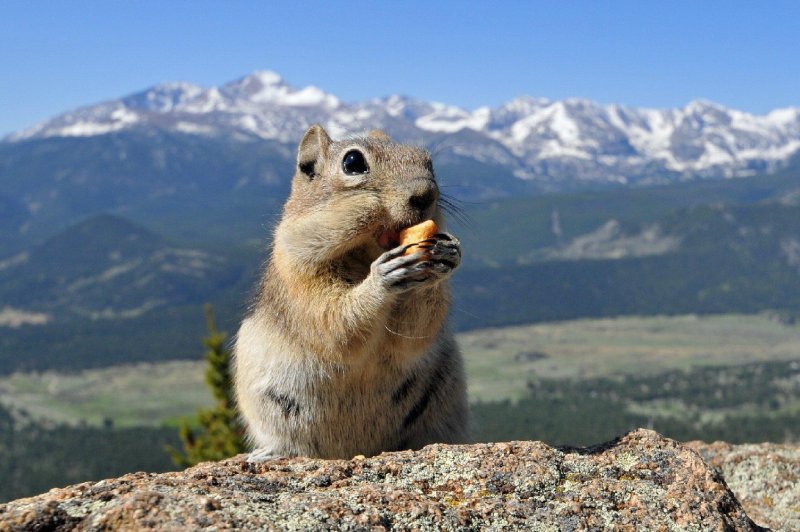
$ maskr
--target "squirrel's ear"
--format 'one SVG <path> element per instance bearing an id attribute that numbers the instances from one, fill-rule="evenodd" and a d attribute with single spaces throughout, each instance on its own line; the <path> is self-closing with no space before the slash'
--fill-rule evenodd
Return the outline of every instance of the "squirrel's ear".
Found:
<path id="1" fill-rule="evenodd" d="M 368 133 L 368 137 L 375 138 L 381 140 L 391 140 L 389 136 L 384 132 L 380 130 L 373 130 Z"/>
<path id="2" fill-rule="evenodd" d="M 313 124 L 306 132 L 298 147 L 297 161 L 298 169 L 311 180 L 321 172 L 323 163 L 329 147 L 331 140 L 326 131 L 318 124 Z"/>

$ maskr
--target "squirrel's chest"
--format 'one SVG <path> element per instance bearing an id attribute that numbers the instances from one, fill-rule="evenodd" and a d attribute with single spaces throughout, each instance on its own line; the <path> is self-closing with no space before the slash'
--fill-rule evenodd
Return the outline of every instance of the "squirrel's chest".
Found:
<path id="1" fill-rule="evenodd" d="M 407 374 L 413 371 L 413 366 L 400 364 L 382 353 L 368 353 L 365 360 L 358 364 L 344 365 L 327 364 L 312 371 L 304 370 L 302 376 L 295 372 L 297 368 L 285 367 L 287 374 L 294 374 L 293 380 L 304 388 L 304 395 L 321 405 L 331 407 L 339 405 L 345 409 L 367 402 L 380 402 L 389 395 L 394 386 L 400 385 Z"/>
<path id="2" fill-rule="evenodd" d="M 290 363 L 284 365 L 273 374 L 273 381 L 287 396 L 298 397 L 297 403 L 303 406 L 305 420 L 346 425 L 355 420 L 362 427 L 364 422 L 375 423 L 375 418 L 391 417 L 392 411 L 404 409 L 403 400 L 411 384 L 419 379 L 420 373 L 425 371 L 418 363 L 402 363 L 384 353 L 368 353 L 366 360 L 347 366 L 339 366 L 327 364 L 312 368 L 307 365 L 299 367 Z"/>

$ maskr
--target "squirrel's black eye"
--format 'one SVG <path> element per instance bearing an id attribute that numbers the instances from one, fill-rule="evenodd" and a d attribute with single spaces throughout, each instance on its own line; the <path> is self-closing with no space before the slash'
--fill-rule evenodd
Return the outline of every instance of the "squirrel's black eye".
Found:
<path id="1" fill-rule="evenodd" d="M 363 154 L 357 150 L 350 150 L 345 155 L 342 162 L 342 166 L 343 170 L 346 175 L 356 175 L 368 173 L 369 168 Z"/>

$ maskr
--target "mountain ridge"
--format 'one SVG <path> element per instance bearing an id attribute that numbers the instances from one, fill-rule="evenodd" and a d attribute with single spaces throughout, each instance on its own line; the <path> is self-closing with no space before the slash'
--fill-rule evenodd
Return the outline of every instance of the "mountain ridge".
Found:
<path id="1" fill-rule="evenodd" d="M 754 115 L 705 100 L 694 100 L 682 108 L 664 109 L 637 108 L 616 104 L 604 105 L 584 99 L 551 100 L 523 95 L 495 108 L 484 106 L 470 111 L 457 106 L 394 95 L 349 104 L 313 85 L 296 89 L 272 71 L 258 71 L 218 87 L 205 88 L 186 82 L 163 83 L 122 98 L 76 109 L 6 137 L 5 142 L 66 136 L 85 137 L 143 128 L 161 129 L 198 135 L 266 139 L 294 144 L 310 124 L 319 122 L 339 137 L 380 127 L 401 140 L 434 145 L 441 151 L 469 157 L 477 161 L 502 165 L 520 179 L 614 183 L 644 183 L 683 180 L 693 177 L 724 178 L 753 175 L 782 168 L 800 149 L 800 107 L 779 108 L 764 115 Z"/>

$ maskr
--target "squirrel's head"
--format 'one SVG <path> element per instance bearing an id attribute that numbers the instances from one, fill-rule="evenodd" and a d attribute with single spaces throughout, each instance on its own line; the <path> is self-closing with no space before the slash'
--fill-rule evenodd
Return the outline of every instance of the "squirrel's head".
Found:
<path id="1" fill-rule="evenodd" d="M 365 137 L 333 141 L 321 126 L 313 125 L 306 132 L 298 147 L 297 162 L 290 197 L 286 203 L 276 242 L 288 251 L 294 250 L 305 256 L 312 248 L 317 259 L 324 260 L 334 258 L 359 247 L 374 257 L 397 244 L 397 233 L 404 228 L 432 218 L 441 228 L 443 221 L 438 205 L 439 189 L 435 179 L 430 153 L 423 148 L 397 143 L 382 131 L 372 131 Z"/>

